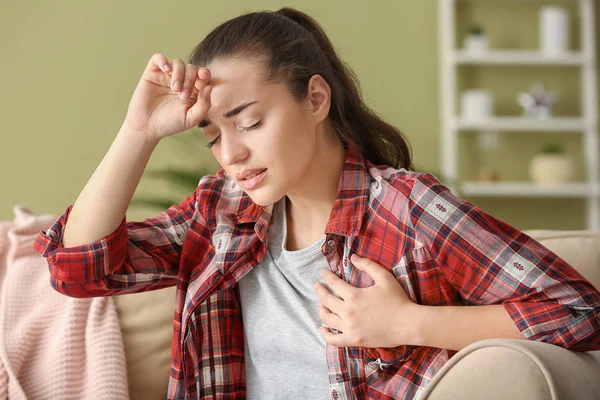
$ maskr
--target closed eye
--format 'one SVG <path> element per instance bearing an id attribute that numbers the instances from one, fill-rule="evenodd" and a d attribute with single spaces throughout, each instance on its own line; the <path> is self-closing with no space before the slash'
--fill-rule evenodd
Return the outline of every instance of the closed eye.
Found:
<path id="1" fill-rule="evenodd" d="M 260 121 L 259 121 L 255 124 L 249 127 L 242 129 L 245 131 L 249 131 L 257 128 L 261 125 L 262 121 L 261 119 Z"/>
<path id="2" fill-rule="evenodd" d="M 206 147 L 209 148 L 210 148 L 215 144 L 216 144 L 217 141 L 220 136 L 220 134 L 217 138 L 212 141 L 208 143 Z"/>
<path id="3" fill-rule="evenodd" d="M 245 132 L 256 129 L 261 126 L 262 122 L 262 119 L 255 124 L 249 127 L 244 127 L 242 130 Z M 217 142 L 220 136 L 220 135 L 212 141 L 207 144 L 207 147 L 210 148 Z"/>

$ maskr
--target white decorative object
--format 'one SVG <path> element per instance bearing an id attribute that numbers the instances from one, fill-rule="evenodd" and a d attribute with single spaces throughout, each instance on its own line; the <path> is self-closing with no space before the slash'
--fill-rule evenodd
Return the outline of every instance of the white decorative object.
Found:
<path id="1" fill-rule="evenodd" d="M 479 158 L 479 170 L 476 179 L 480 182 L 495 182 L 500 180 L 500 175 L 498 171 L 502 168 L 498 163 L 499 149 L 500 133 L 495 131 L 483 131 L 478 136 Z"/>
<path id="2" fill-rule="evenodd" d="M 569 44 L 569 25 L 568 12 L 563 7 L 551 5 L 541 7 L 540 16 L 540 45 L 541 51 L 544 55 L 552 57 L 558 57 L 564 55 L 568 52 Z"/>
<path id="3" fill-rule="evenodd" d="M 533 182 L 541 186 L 562 184 L 570 181 L 573 174 L 573 164 L 571 159 L 565 155 L 539 154 L 532 159 L 529 168 L 530 176 Z"/>
<path id="4" fill-rule="evenodd" d="M 557 144 L 548 144 L 540 153 L 535 155 L 530 162 L 529 167 L 529 171 L 530 177 L 535 184 L 541 186 L 547 186 L 567 183 L 573 178 L 574 170 L 574 166 L 572 160 L 565 152 L 561 145 Z"/>
<path id="5" fill-rule="evenodd" d="M 493 95 L 490 91 L 484 90 L 467 90 L 462 93 L 461 105 L 462 117 L 466 122 L 474 122 L 487 121 L 492 117 L 494 110 L 494 100 Z"/>
<path id="6" fill-rule="evenodd" d="M 484 55 L 473 56 L 465 51 L 456 39 L 465 15 L 465 2 L 452 0 L 436 0 L 440 15 L 437 32 L 440 54 L 438 67 L 440 71 L 440 144 L 441 162 L 439 170 L 442 179 L 454 194 L 495 198 L 507 197 L 544 199 L 548 197 L 569 198 L 579 198 L 585 201 L 585 229 L 600 230 L 600 172 L 599 168 L 600 152 L 597 124 L 588 122 L 598 120 L 600 111 L 598 104 L 598 84 L 596 48 L 596 17 L 600 2 L 596 0 L 576 0 L 513 1 L 493 0 L 499 7 L 510 7 L 512 13 L 528 12 L 533 4 L 557 4 L 566 6 L 573 21 L 577 18 L 577 24 L 571 22 L 571 35 L 576 34 L 581 51 L 574 51 L 572 40 L 569 55 L 561 57 L 544 57 L 539 48 L 530 50 L 493 50 L 493 39 L 490 43 L 492 48 Z M 500 69 L 506 68 L 512 72 L 529 74 L 533 71 L 550 72 L 560 66 L 576 66 L 579 79 L 577 94 L 581 101 L 581 112 L 577 115 L 541 120 L 518 117 L 494 116 L 490 121 L 483 123 L 465 123 L 460 117 L 461 81 L 472 69 L 462 70 L 461 65 L 471 65 L 475 68 L 491 66 Z M 531 182 L 503 181 L 493 183 L 468 181 L 464 173 L 472 175 L 472 171 L 466 171 L 461 168 L 465 156 L 468 152 L 465 148 L 470 142 L 462 140 L 462 136 L 472 136 L 474 132 L 497 130 L 503 135 L 515 136 L 517 146 L 534 135 L 512 135 L 511 132 L 577 132 L 577 140 L 581 140 L 581 151 L 570 155 L 574 161 L 581 164 L 581 181 L 547 188 L 540 187 Z M 524 28 L 516 23 L 506 28 L 517 33 Z M 575 210 L 564 210 L 565 215 Z M 544 209 L 539 209 L 540 215 L 544 215 Z M 503 154 L 511 152 L 507 147 Z M 474 5 L 480 1 L 470 1 Z M 501 160 L 507 164 L 511 160 Z"/>
<path id="7" fill-rule="evenodd" d="M 468 35 L 464 39 L 463 45 L 466 51 L 471 54 L 479 54 L 484 53 L 488 50 L 489 46 L 489 42 L 487 37 L 484 32 L 483 28 L 479 26 L 473 26 Z"/>
<path id="8" fill-rule="evenodd" d="M 538 81 L 533 84 L 531 91 L 527 93 L 520 93 L 517 97 L 517 103 L 524 108 L 523 112 L 523 116 L 528 117 L 542 119 L 546 119 L 552 116 L 552 107 L 558 102 L 558 96 L 553 93 L 548 93 L 545 89 L 544 84 L 540 81 Z"/>

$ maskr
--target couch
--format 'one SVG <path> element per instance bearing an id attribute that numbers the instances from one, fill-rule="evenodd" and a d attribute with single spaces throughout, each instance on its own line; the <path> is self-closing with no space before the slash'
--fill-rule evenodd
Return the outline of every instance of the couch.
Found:
<path id="1" fill-rule="evenodd" d="M 492 339 L 477 342 L 465 347 L 447 362 L 432 380 L 420 398 L 424 400 L 479 399 L 491 400 L 510 399 L 540 400 L 545 399 L 600 399 L 600 351 L 590 352 L 577 352 L 540 342 L 508 339 Z M 175 288 L 169 288 L 156 291 L 115 297 L 124 342 L 131 399 L 165 399 L 170 367 L 172 324 L 174 313 Z M 570 263 L 596 287 L 600 287 L 600 231 L 555 231 L 534 230 L 525 232 Z"/>

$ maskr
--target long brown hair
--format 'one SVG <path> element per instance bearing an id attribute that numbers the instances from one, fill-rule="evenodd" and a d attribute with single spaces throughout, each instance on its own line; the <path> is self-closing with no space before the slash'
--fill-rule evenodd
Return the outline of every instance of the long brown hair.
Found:
<path id="1" fill-rule="evenodd" d="M 377 165 L 386 165 L 409 170 L 414 170 L 410 145 L 400 130 L 386 122 L 372 110 L 364 104 L 358 79 L 352 69 L 338 57 L 332 44 L 322 28 L 312 17 L 298 10 L 286 7 L 276 11 L 267 11 L 246 13 L 223 23 L 213 30 L 191 53 L 189 63 L 203 68 L 215 60 L 226 60 L 249 57 L 256 60 L 265 67 L 265 81 L 270 82 L 282 82 L 286 85 L 295 99 L 299 101 L 307 97 L 309 79 L 315 74 L 322 76 L 331 88 L 331 104 L 329 117 L 339 138 L 345 144 L 350 142 L 356 145 L 366 159 Z"/>

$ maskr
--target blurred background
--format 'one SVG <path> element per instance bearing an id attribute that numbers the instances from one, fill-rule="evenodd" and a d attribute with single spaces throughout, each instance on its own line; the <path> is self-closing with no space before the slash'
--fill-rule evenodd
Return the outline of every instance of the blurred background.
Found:
<path id="1" fill-rule="evenodd" d="M 0 145 L 0 166 L 2 173 L 2 195 L 0 199 L 0 220 L 13 220 L 13 205 L 24 204 L 38 214 L 60 214 L 73 203 L 109 148 L 125 116 L 130 97 L 150 57 L 156 52 L 186 60 L 192 49 L 217 25 L 242 13 L 291 6 L 311 14 L 326 31 L 342 59 L 352 67 L 361 82 L 365 101 L 384 118 L 401 129 L 412 143 L 416 170 L 431 172 L 457 189 L 455 193 L 519 229 L 585 229 L 591 227 L 588 200 L 593 197 L 587 189 L 573 195 L 570 184 L 586 183 L 589 162 L 597 163 L 598 154 L 586 154 L 585 133 L 576 117 L 592 104 L 591 119 L 597 111 L 597 69 L 592 80 L 582 81 L 584 61 L 574 53 L 593 42 L 594 57 L 600 40 L 596 27 L 589 38 L 581 34 L 583 21 L 576 1 L 498 0 L 457 1 L 452 13 L 441 18 L 439 0 L 401 0 L 376 2 L 303 0 L 282 2 L 270 0 L 201 2 L 184 0 L 169 2 L 129 0 L 80 1 L 2 0 L 0 22 L 2 94 L 0 99 L 3 127 Z M 192 130 L 163 140 L 153 155 L 127 214 L 127 220 L 139 220 L 160 213 L 161 205 L 177 202 L 190 193 L 189 180 L 197 182 L 203 173 L 214 173 L 219 167 L 197 131 Z M 494 50 L 538 51 L 541 47 L 543 26 L 551 20 L 561 22 L 567 38 L 556 37 L 557 27 L 549 40 L 566 40 L 568 54 L 557 56 L 558 63 L 536 63 L 526 53 L 524 62 L 511 63 L 511 52 L 492 63 L 487 57 Z M 540 191 L 532 185 L 532 161 L 540 153 L 566 156 L 570 173 L 560 190 Z M 531 134 L 531 126 L 518 123 L 506 132 L 497 132 L 506 125 L 485 125 L 485 117 L 504 116 L 520 117 L 525 113 L 551 113 L 552 117 L 575 118 L 574 123 L 559 131 Z M 455 129 L 447 110 L 475 118 Z M 565 10 L 566 21 L 555 13 L 543 21 L 544 8 L 550 4 Z M 512 194 L 507 197 L 501 182 L 521 182 L 530 186 L 507 187 Z M 463 49 L 463 62 L 456 65 L 453 46 Z M 451 22 L 451 40 L 445 35 L 444 26 Z M 536 82 L 543 82 L 545 92 L 536 91 Z M 584 95 L 587 81 L 594 96 Z M 463 192 L 465 182 L 478 183 Z M 598 6 L 591 21 L 598 21 Z"/>

